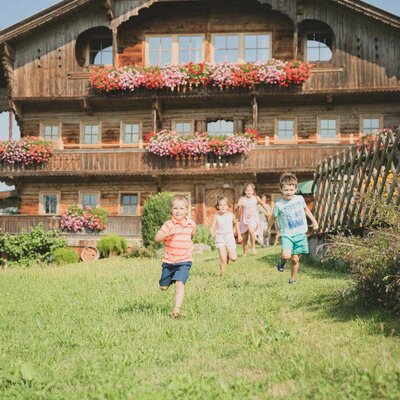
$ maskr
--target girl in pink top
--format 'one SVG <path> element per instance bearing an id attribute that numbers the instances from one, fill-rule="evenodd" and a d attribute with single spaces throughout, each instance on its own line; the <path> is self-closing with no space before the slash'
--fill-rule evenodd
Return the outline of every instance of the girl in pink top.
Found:
<path id="1" fill-rule="evenodd" d="M 256 254 L 256 237 L 260 222 L 259 221 L 259 214 L 258 205 L 261 205 L 264 209 L 268 218 L 272 214 L 270 208 L 267 204 L 263 203 L 259 196 L 255 195 L 255 185 L 251 183 L 248 183 L 244 185 L 243 195 L 239 200 L 238 205 L 239 211 L 240 231 L 243 237 L 243 254 L 245 257 L 248 253 L 248 239 L 250 238 L 252 249 L 252 254 Z"/>
<path id="2" fill-rule="evenodd" d="M 237 220 L 233 213 L 229 209 L 228 199 L 224 196 L 218 196 L 216 207 L 218 212 L 215 216 L 210 229 L 212 237 L 215 238 L 215 243 L 219 253 L 220 259 L 220 276 L 224 275 L 226 266 L 229 260 L 233 262 L 237 260 L 236 245 L 234 234 L 234 226 L 237 230 L 238 236 L 238 240 L 241 241 L 241 236 Z"/>

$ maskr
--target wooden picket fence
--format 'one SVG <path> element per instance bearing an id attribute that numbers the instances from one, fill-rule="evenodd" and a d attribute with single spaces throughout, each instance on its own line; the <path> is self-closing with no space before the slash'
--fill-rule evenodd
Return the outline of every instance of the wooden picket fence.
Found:
<path id="1" fill-rule="evenodd" d="M 399 174 L 400 164 L 400 128 L 385 130 L 375 136 L 371 136 L 361 144 L 347 149 L 336 156 L 327 159 L 318 165 L 314 178 L 314 214 L 320 224 L 320 232 L 325 233 L 334 231 L 364 227 L 370 224 L 374 215 L 374 211 L 369 200 L 368 193 L 378 196 L 388 204 L 391 203 L 400 204 L 400 178 Z"/>

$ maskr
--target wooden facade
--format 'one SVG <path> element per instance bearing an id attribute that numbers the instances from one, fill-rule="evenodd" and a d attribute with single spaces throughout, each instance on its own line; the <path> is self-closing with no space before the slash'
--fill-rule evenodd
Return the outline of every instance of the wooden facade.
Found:
<path id="1" fill-rule="evenodd" d="M 115 216 L 121 215 L 121 193 L 134 193 L 137 197 L 137 215 L 149 194 L 167 190 L 190 195 L 193 216 L 198 223 L 207 223 L 214 211 L 215 195 L 225 193 L 236 203 L 246 180 L 256 182 L 259 192 L 267 192 L 272 203 L 279 192 L 278 175 L 287 169 L 296 172 L 302 180 L 310 179 L 318 161 L 336 153 L 353 142 L 363 127 L 364 119 L 379 121 L 379 127 L 400 125 L 400 18 L 356 0 L 100 0 L 70 0 L 62 2 L 0 33 L 0 111 L 13 110 L 23 135 L 42 135 L 45 125 L 58 125 L 59 148 L 49 163 L 40 169 L 23 170 L 0 167 L 0 178 L 15 185 L 21 198 L 21 214 L 42 215 L 41 197 L 45 192 L 57 195 L 57 215 L 71 205 L 79 203 L 82 193 L 98 193 L 98 203 Z M 285 60 L 307 60 L 307 41 L 310 34 L 324 34 L 331 38 L 332 59 L 315 63 L 310 79 L 299 89 L 267 89 L 224 91 L 209 88 L 185 93 L 159 92 L 141 92 L 127 96 L 93 94 L 88 85 L 90 40 L 101 37 L 111 45 L 114 66 L 147 65 L 149 53 L 149 36 L 201 35 L 204 61 L 213 62 L 214 50 L 213 39 L 216 34 L 243 34 L 256 32 L 269 33 L 270 41 L 270 58 Z M 233 120 L 236 132 L 257 126 L 261 137 L 257 146 L 246 158 L 223 160 L 189 160 L 178 162 L 149 156 L 144 149 L 144 136 L 155 128 L 173 128 L 176 121 L 190 121 L 193 130 L 204 131 L 208 122 L 219 119 Z M 122 143 L 121 134 L 124 124 L 134 121 L 140 127 L 138 143 L 127 145 Z M 82 144 L 82 131 L 85 124 L 96 124 L 100 129 L 99 144 L 93 145 Z M 279 120 L 293 120 L 295 133 L 291 141 L 280 141 L 276 131 Z M 321 119 L 335 121 L 335 138 L 322 139 L 319 130 Z"/>

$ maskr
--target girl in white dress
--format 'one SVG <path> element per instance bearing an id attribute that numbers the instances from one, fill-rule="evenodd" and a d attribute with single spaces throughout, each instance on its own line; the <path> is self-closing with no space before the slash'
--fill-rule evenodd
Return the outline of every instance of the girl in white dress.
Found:
<path id="1" fill-rule="evenodd" d="M 242 240 L 238 222 L 234 214 L 229 209 L 229 205 L 227 197 L 223 196 L 218 196 L 216 207 L 218 211 L 214 218 L 210 229 L 212 237 L 215 237 L 215 243 L 219 253 L 220 261 L 220 275 L 223 276 L 225 272 L 226 266 L 229 261 L 233 262 L 237 260 L 236 244 L 234 234 L 234 228 L 236 228 L 239 242 Z"/>

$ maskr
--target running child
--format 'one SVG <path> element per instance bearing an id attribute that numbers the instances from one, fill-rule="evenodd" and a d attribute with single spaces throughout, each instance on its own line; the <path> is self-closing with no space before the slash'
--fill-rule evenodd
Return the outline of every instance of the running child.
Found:
<path id="1" fill-rule="evenodd" d="M 299 265 L 299 259 L 301 254 L 309 254 L 308 242 L 306 234 L 308 230 L 307 217 L 312 221 L 314 231 L 318 229 L 318 223 L 305 203 L 304 198 L 300 195 L 295 195 L 298 183 L 297 178 L 293 173 L 283 173 L 280 178 L 280 187 L 282 195 L 281 199 L 277 200 L 273 210 L 273 215 L 269 218 L 268 225 L 269 231 L 276 221 L 280 232 L 282 244 L 282 256 L 277 266 L 278 271 L 283 272 L 287 261 L 291 259 L 292 263 L 291 276 L 289 280 L 289 284 L 296 284 Z"/>
<path id="2" fill-rule="evenodd" d="M 263 202 L 260 197 L 255 194 L 255 185 L 251 183 L 247 183 L 244 187 L 243 194 L 238 203 L 239 213 L 239 225 L 243 240 L 243 254 L 245 257 L 248 253 L 248 240 L 250 239 L 252 250 L 252 254 L 256 254 L 256 238 L 260 223 L 258 205 L 259 205 L 264 209 L 267 216 L 271 217 L 271 210 L 269 206 Z"/>
<path id="3" fill-rule="evenodd" d="M 226 266 L 229 261 L 233 262 L 237 260 L 236 244 L 234 234 L 234 228 L 236 228 L 238 237 L 238 242 L 240 243 L 242 239 L 237 219 L 229 209 L 229 202 L 227 197 L 218 195 L 216 207 L 218 212 L 215 216 L 210 229 L 212 238 L 215 238 L 215 243 L 219 253 L 220 261 L 220 275 L 223 276 L 225 272 Z"/>
<path id="4" fill-rule="evenodd" d="M 179 195 L 175 195 L 171 201 L 172 219 L 165 222 L 158 232 L 155 237 L 155 242 L 164 242 L 165 247 L 164 256 L 162 260 L 162 272 L 159 284 L 161 290 L 167 290 L 172 283 L 175 283 L 176 291 L 175 306 L 171 315 L 176 318 L 180 316 L 180 312 L 184 297 L 184 291 L 193 259 L 192 253 L 193 249 L 193 244 L 192 239 L 195 232 L 195 223 L 187 217 L 188 213 L 189 202 L 185 196 Z"/>

